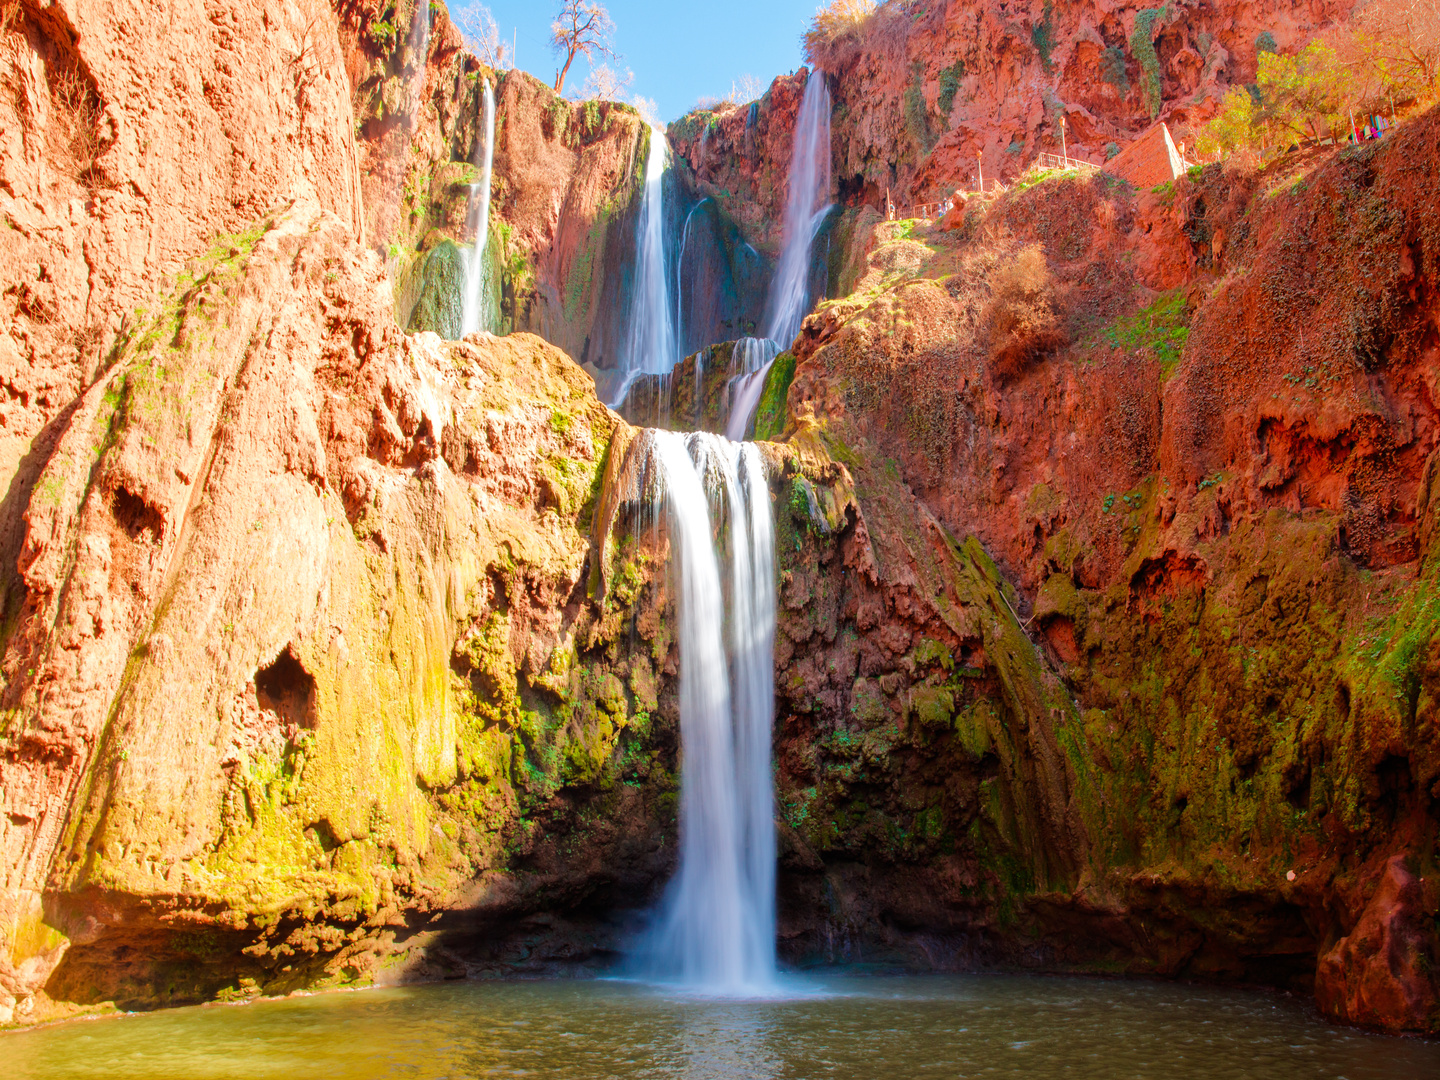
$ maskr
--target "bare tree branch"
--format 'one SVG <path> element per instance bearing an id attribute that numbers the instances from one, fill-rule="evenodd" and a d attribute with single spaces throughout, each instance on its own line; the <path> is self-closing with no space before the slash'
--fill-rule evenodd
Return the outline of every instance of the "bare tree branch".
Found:
<path id="1" fill-rule="evenodd" d="M 513 66 L 513 58 L 510 54 L 510 50 L 501 38 L 495 19 L 487 6 L 478 2 L 472 2 L 452 16 L 468 49 L 487 67 L 497 70 L 505 70 Z"/>

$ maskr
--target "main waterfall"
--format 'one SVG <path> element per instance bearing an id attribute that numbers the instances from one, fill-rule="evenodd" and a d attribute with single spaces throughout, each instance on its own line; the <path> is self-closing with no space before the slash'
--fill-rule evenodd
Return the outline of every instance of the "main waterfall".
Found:
<path id="1" fill-rule="evenodd" d="M 814 70 L 808 79 L 797 123 L 789 180 L 782 252 L 768 303 L 765 336 L 779 343 L 782 348 L 790 347 L 810 307 L 810 258 L 813 241 L 831 206 L 828 202 L 831 180 L 831 146 L 830 123 L 832 104 L 824 71 Z"/>
<path id="2" fill-rule="evenodd" d="M 483 88 L 483 116 L 484 144 L 481 153 L 481 177 L 479 183 L 471 186 L 469 215 L 473 229 L 474 243 L 462 256 L 465 273 L 465 291 L 462 302 L 461 336 L 492 328 L 494 323 L 495 292 L 485 256 L 488 236 L 495 125 L 495 101 L 491 85 L 487 79 Z"/>
<path id="3" fill-rule="evenodd" d="M 642 953 L 647 976 L 711 994 L 742 997 L 770 992 L 775 978 L 775 850 L 771 749 L 775 591 L 773 521 L 764 465 L 757 448 L 711 435 L 650 431 L 652 461 L 668 519 L 678 590 L 679 699 L 682 745 L 679 866 L 667 892 L 660 919 Z M 722 583 L 722 540 L 728 536 L 727 589 Z"/>

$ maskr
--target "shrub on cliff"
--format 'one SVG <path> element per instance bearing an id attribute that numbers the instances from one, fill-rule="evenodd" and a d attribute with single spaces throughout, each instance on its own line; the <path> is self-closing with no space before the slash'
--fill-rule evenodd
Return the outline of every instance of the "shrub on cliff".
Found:
<path id="1" fill-rule="evenodd" d="M 1018 375 L 1042 355 L 1063 343 L 1064 337 L 1054 310 L 1054 287 L 1042 250 L 1037 246 L 1031 245 L 1021 249 L 1014 258 L 1000 267 L 991 279 L 991 296 L 983 314 L 992 372 L 999 378 L 1010 378 Z"/>
<path id="2" fill-rule="evenodd" d="M 833 72 L 862 49 L 879 6 L 875 0 L 832 0 L 828 5 L 818 10 L 802 40 L 805 56 L 812 66 Z"/>

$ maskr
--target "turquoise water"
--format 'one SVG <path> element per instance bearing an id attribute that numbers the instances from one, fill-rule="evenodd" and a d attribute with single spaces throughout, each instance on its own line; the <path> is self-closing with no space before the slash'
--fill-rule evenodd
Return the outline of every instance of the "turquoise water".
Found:
<path id="1" fill-rule="evenodd" d="M 1153 1078 L 1157 1080 L 1345 1077 L 1349 1080 L 1440 1078 L 1440 1043 L 1384 1037 L 1327 1025 L 1305 1001 L 1267 994 L 1152 983 L 1016 976 L 833 977 L 797 979 L 794 997 L 770 1001 L 724 1002 L 681 997 L 643 985 L 606 981 L 487 982 L 340 993 L 83 1021 L 0 1036 L 0 1068 L 13 1080 L 84 1078 L 362 1078 L 562 1077 L 572 1080 L 615 1078 L 687 1078 L 693 1080 L 984 1078 Z"/>

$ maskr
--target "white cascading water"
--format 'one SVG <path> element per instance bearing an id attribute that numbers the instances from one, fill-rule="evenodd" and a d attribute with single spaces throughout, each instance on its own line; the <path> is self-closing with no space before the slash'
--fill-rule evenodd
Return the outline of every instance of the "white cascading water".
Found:
<path id="1" fill-rule="evenodd" d="M 682 746 L 679 864 L 657 925 L 644 951 L 647 976 L 707 994 L 744 997 L 772 993 L 775 981 L 775 843 L 771 749 L 775 591 L 773 522 L 763 462 L 754 444 L 737 444 L 709 434 L 652 431 L 653 455 L 669 523 L 678 587 L 679 698 Z M 729 532 L 728 611 L 711 511 L 712 493 Z"/>
<path id="2" fill-rule="evenodd" d="M 683 269 L 691 222 L 695 214 L 710 198 L 706 197 L 701 199 L 687 214 L 682 232 L 682 238 L 675 270 L 676 298 L 676 318 L 675 341 L 677 351 L 683 354 L 686 344 L 684 325 Z"/>
<path id="3" fill-rule="evenodd" d="M 489 310 L 493 305 L 493 284 L 488 273 L 485 255 L 487 242 L 494 146 L 495 104 L 492 87 L 487 79 L 483 87 L 484 141 L 480 164 L 481 176 L 479 183 L 470 186 L 469 218 L 474 237 L 474 245 L 462 254 L 465 273 L 465 291 L 462 302 L 461 337 L 490 328 Z"/>
<path id="4" fill-rule="evenodd" d="M 620 405 L 637 375 L 669 373 L 677 361 L 664 238 L 664 176 L 668 146 L 664 131 L 652 123 L 647 156 L 643 202 L 637 228 L 637 247 L 638 263 L 631 306 L 622 384 L 613 404 Z"/>
<path id="5" fill-rule="evenodd" d="M 418 0 L 412 24 L 409 42 L 417 83 L 411 86 L 416 95 L 416 112 L 419 112 L 419 101 L 424 89 L 424 80 L 428 60 L 433 18 L 429 0 Z M 413 129 L 415 119 L 412 114 L 411 125 Z"/>
<path id="6" fill-rule="evenodd" d="M 832 105 L 825 74 L 817 69 L 810 74 L 798 118 L 790 172 L 782 251 L 768 303 L 765 336 L 788 348 L 798 333 L 811 304 L 809 285 L 811 248 L 816 234 L 830 209 L 831 157 L 830 121 Z"/>
<path id="7" fill-rule="evenodd" d="M 727 438 L 737 442 L 745 439 L 763 391 L 769 371 L 781 349 L 778 343 L 769 339 L 741 338 L 734 343 L 731 366 L 732 375 L 727 386 L 729 405 L 725 434 Z"/>

